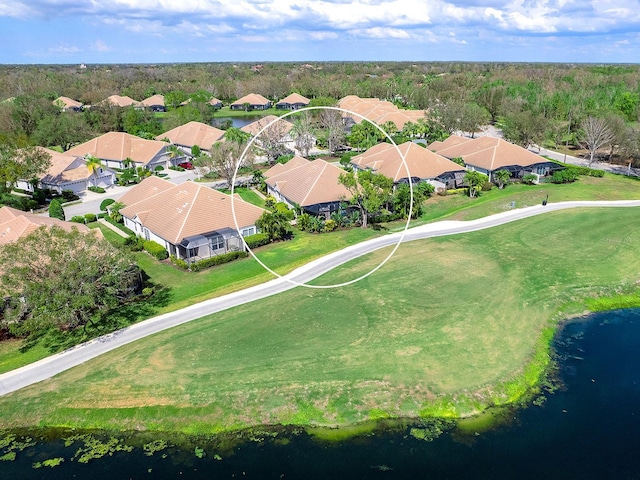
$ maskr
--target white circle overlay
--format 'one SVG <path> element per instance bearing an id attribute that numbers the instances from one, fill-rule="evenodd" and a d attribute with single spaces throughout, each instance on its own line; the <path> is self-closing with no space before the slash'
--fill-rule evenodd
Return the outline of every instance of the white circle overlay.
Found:
<path id="1" fill-rule="evenodd" d="M 236 180 L 239 168 L 246 154 L 252 146 L 255 140 L 267 129 L 273 124 L 289 116 L 297 114 L 305 111 L 318 110 L 333 110 L 352 115 L 370 123 L 380 131 L 390 142 L 394 147 L 401 159 L 407 173 L 407 178 L 409 179 L 410 197 L 410 202 L 408 215 L 406 224 L 400 235 L 399 239 L 390 253 L 373 269 L 357 278 L 339 284 L 323 285 L 312 285 L 302 282 L 298 282 L 286 276 L 289 274 L 281 275 L 274 271 L 261 261 L 249 247 L 241 234 L 242 241 L 245 247 L 250 254 L 263 268 L 275 276 L 288 282 L 296 286 L 319 289 L 325 289 L 343 287 L 357 282 L 371 275 L 383 266 L 395 253 L 404 239 L 410 224 L 413 209 L 414 197 L 410 171 L 404 155 L 389 134 L 383 130 L 380 126 L 363 116 L 355 112 L 338 107 L 322 106 L 316 106 L 314 107 L 306 107 L 290 111 L 271 121 L 250 139 L 235 167 L 231 188 L 231 205 L 233 220 L 238 234 L 240 229 L 236 215 L 234 200 L 234 192 Z"/>

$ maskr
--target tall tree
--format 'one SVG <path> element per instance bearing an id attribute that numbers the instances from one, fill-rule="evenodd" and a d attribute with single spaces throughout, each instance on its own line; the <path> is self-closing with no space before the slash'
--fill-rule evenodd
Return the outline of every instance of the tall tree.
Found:
<path id="1" fill-rule="evenodd" d="M 313 134 L 313 127 L 311 117 L 306 111 L 299 114 L 293 123 L 293 127 L 291 131 L 294 141 L 296 149 L 305 157 L 309 156 L 309 152 L 315 145 L 316 140 Z"/>
<path id="2" fill-rule="evenodd" d="M 581 142 L 589 152 L 589 158 L 588 163 L 590 166 L 594 162 L 597 151 L 602 148 L 610 145 L 614 139 L 614 135 L 611 129 L 605 119 L 593 117 L 589 116 L 582 124 Z"/>
<path id="3" fill-rule="evenodd" d="M 503 127 L 503 134 L 506 139 L 525 148 L 540 144 L 544 138 L 547 127 L 547 120 L 539 113 L 521 110 L 523 111 L 514 111 L 505 116 L 505 121 Z"/>
<path id="4" fill-rule="evenodd" d="M 384 205 L 389 201 L 393 185 L 393 180 L 382 175 L 372 173 L 371 171 L 365 170 L 356 172 L 346 172 L 339 175 L 339 182 L 346 187 L 352 196 L 350 203 L 359 209 L 362 222 L 362 228 L 367 228 L 369 219 L 375 214 L 380 212 Z"/>
<path id="5" fill-rule="evenodd" d="M 6 143 L 0 143 L 0 189 L 14 186 L 17 181 L 21 179 L 28 181 L 38 179 L 45 174 L 51 164 L 51 155 L 39 147 L 27 147 L 22 149 L 18 149 L 11 145 Z"/>
<path id="6" fill-rule="evenodd" d="M 340 111 L 329 109 L 323 109 L 321 112 L 319 117 L 321 126 L 324 130 L 325 136 L 327 141 L 328 149 L 331 155 L 335 155 L 336 151 L 342 144 L 346 138 L 344 122 Z"/>
<path id="7" fill-rule="evenodd" d="M 208 168 L 215 171 L 218 175 L 226 181 L 229 188 L 231 187 L 235 173 L 239 168 L 252 166 L 254 161 L 254 154 L 249 148 L 243 158 L 241 158 L 246 149 L 247 143 L 238 143 L 231 141 L 218 142 L 213 145 L 210 151 L 210 155 L 202 155 L 193 159 L 194 165 L 200 168 Z"/>
<path id="8" fill-rule="evenodd" d="M 0 264 L 4 266 L 0 272 L 0 284 L 4 293 L 10 300 L 10 307 L 5 313 L 9 318 L 9 324 L 14 333 L 25 336 L 41 333 L 51 327 L 66 331 L 92 324 L 98 325 L 100 314 L 133 298 L 140 285 L 140 271 L 128 253 L 116 248 L 93 232 L 81 233 L 75 228 L 70 231 L 55 227 L 41 227 L 18 242 L 8 244 L 0 248 Z"/>

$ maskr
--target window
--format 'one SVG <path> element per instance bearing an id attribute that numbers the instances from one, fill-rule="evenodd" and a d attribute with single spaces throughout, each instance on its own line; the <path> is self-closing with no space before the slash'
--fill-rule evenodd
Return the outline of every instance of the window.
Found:
<path id="1" fill-rule="evenodd" d="M 219 235 L 212 237 L 209 239 L 210 249 L 213 251 L 220 249 L 224 249 L 225 247 L 225 243 L 224 239 L 222 235 Z"/>
<path id="2" fill-rule="evenodd" d="M 149 231 L 147 228 L 144 228 L 144 234 L 145 240 L 150 240 L 150 236 Z"/>
<path id="3" fill-rule="evenodd" d="M 242 237 L 244 237 L 252 235 L 256 233 L 255 231 L 255 227 L 251 227 L 242 230 Z"/>

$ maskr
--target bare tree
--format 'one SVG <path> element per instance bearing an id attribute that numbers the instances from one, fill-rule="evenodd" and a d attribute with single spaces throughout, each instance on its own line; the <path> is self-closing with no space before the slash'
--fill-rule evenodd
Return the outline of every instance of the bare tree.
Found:
<path id="1" fill-rule="evenodd" d="M 194 159 L 194 163 L 201 173 L 205 172 L 209 169 L 214 171 L 227 182 L 227 187 L 231 187 L 236 168 L 249 167 L 253 165 L 254 157 L 253 153 L 250 148 L 242 160 L 241 157 L 246 147 L 246 143 L 240 143 L 229 141 L 215 143 L 212 147 L 209 155 L 202 155 L 196 159 Z"/>
<path id="2" fill-rule="evenodd" d="M 593 163 L 596 153 L 601 148 L 610 145 L 614 139 L 614 135 L 611 129 L 605 119 L 593 117 L 589 116 L 582 124 L 582 129 L 581 142 L 589 151 L 589 166 Z"/>
<path id="3" fill-rule="evenodd" d="M 257 136 L 256 141 L 257 146 L 262 149 L 267 157 L 269 164 L 272 166 L 279 157 L 286 154 L 287 150 L 285 146 L 286 137 L 291 129 L 291 124 L 285 120 L 277 120 L 266 128 Z M 257 128 L 260 129 L 264 128 L 268 123 L 263 124 L 264 120 L 259 120 L 257 123 Z"/>
<path id="4" fill-rule="evenodd" d="M 344 126 L 344 122 L 340 111 L 329 109 L 322 109 L 320 116 L 320 123 L 325 130 L 329 152 L 333 155 L 345 140 L 346 136 Z"/>
<path id="5" fill-rule="evenodd" d="M 315 145 L 315 138 L 312 131 L 312 124 L 310 115 L 306 112 L 302 112 L 293 124 L 292 135 L 294 137 L 295 147 L 301 152 L 302 156 L 307 157 L 311 148 Z"/>

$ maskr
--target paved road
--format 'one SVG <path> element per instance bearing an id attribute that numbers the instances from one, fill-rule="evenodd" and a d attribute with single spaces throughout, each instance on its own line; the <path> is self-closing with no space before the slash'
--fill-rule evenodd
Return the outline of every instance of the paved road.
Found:
<path id="1" fill-rule="evenodd" d="M 88 342 L 10 372 L 0 375 L 0 396 L 44 380 L 114 349 L 153 334 L 210 314 L 218 312 L 292 289 L 298 284 L 307 282 L 350 260 L 387 246 L 396 244 L 400 241 L 409 241 L 439 236 L 458 234 L 484 229 L 548 212 L 571 208 L 592 207 L 640 207 L 639 201 L 588 201 L 562 202 L 511 210 L 502 213 L 471 221 L 443 221 L 412 228 L 404 232 L 396 233 L 362 242 L 313 261 L 283 277 L 240 291 L 195 304 L 180 310 L 158 316 Z"/>

